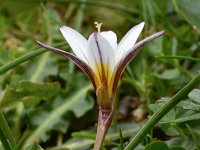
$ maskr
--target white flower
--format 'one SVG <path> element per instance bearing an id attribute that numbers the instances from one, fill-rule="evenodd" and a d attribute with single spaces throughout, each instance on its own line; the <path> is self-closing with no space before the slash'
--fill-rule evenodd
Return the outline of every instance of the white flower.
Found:
<path id="1" fill-rule="evenodd" d="M 98 99 L 97 101 L 99 105 L 108 108 L 112 107 L 113 100 L 115 93 L 118 81 L 123 71 L 126 66 L 139 51 L 142 47 L 154 39 L 162 35 L 164 31 L 159 32 L 135 44 L 144 26 L 144 21 L 138 25 L 130 29 L 127 33 L 121 40 L 118 44 L 117 37 L 115 33 L 111 31 L 107 31 L 101 32 L 94 32 L 89 36 L 88 40 L 79 33 L 73 29 L 69 27 L 63 26 L 60 28 L 61 32 L 75 54 L 75 55 L 65 51 L 49 46 L 37 41 L 38 44 L 43 47 L 61 54 L 65 56 L 74 62 L 77 66 L 83 70 L 85 74 L 89 77 L 92 82 L 97 94 Z"/>

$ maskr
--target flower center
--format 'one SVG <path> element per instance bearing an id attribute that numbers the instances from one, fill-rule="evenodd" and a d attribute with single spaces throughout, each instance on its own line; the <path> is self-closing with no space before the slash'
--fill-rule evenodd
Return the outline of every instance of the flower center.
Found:
<path id="1" fill-rule="evenodd" d="M 101 28 L 102 23 L 95 22 L 93 23 L 97 26 L 95 26 L 97 29 L 100 34 Z"/>

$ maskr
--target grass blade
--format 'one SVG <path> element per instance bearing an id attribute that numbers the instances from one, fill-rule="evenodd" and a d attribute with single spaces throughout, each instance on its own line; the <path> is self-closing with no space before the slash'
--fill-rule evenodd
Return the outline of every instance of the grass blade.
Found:
<path id="1" fill-rule="evenodd" d="M 0 126 L 0 138 L 3 145 L 5 149 L 6 150 L 14 150 L 16 146 L 16 144 L 11 132 L 11 131 L 5 118 L 2 112 L 0 112 L 0 123 L 1 121 Z"/>
<path id="2" fill-rule="evenodd" d="M 156 56 L 156 58 L 161 59 L 175 59 L 184 60 L 188 60 L 196 62 L 200 62 L 200 58 L 191 57 L 187 56 L 171 56 L 167 55 L 165 56 Z"/>

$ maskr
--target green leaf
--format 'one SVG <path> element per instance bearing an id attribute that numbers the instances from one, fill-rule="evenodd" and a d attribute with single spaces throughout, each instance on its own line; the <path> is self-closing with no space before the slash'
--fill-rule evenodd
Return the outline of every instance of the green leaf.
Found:
<path id="1" fill-rule="evenodd" d="M 176 119 L 174 122 L 178 123 L 190 121 L 195 120 L 200 120 L 200 113 L 191 113 L 191 115 L 185 115 Z"/>
<path id="2" fill-rule="evenodd" d="M 170 149 L 167 145 L 167 144 L 161 141 L 155 141 L 145 146 L 145 150 L 186 150 L 184 148 L 180 147 L 173 147 Z"/>
<path id="3" fill-rule="evenodd" d="M 8 50 L 4 49 L 1 50 L 0 61 L 0 66 L 4 65 L 4 64 L 8 63 L 11 56 L 9 55 L 11 55 Z"/>
<path id="4" fill-rule="evenodd" d="M 146 146 L 145 145 L 145 150 L 169 150 L 168 146 L 166 146 L 168 145 L 161 141 L 155 141 L 151 143 Z"/>
<path id="5" fill-rule="evenodd" d="M 55 57 L 51 57 L 51 53 L 44 53 L 38 60 L 38 58 L 32 61 L 31 62 L 28 66 L 25 73 L 25 78 L 28 78 L 30 81 L 35 82 L 42 82 L 46 81 L 48 77 L 54 75 L 54 76 L 57 75 L 58 71 L 58 65 L 56 63 L 56 59 Z"/>
<path id="6" fill-rule="evenodd" d="M 26 81 L 22 81 L 24 82 L 21 82 L 15 86 L 11 86 L 11 85 L 7 87 L 4 95 L 1 101 L 0 102 L 0 107 L 4 107 L 10 105 L 14 104 L 12 103 L 22 102 L 24 102 L 23 103 L 25 107 L 29 107 L 37 104 L 42 100 L 46 100 L 54 96 L 59 92 L 60 88 L 60 87 L 59 83 L 48 83 L 42 84 L 34 83 Z"/>
<path id="7" fill-rule="evenodd" d="M 79 101 L 78 101 L 73 105 L 72 106 L 70 109 L 75 115 L 78 119 L 80 117 L 83 116 L 83 114 L 89 110 L 94 106 L 94 99 L 90 98 L 92 97 L 87 97 L 86 99 L 86 95 L 82 97 L 80 97 Z"/>
<path id="8" fill-rule="evenodd" d="M 75 119 L 78 118 L 82 117 L 86 112 L 92 108 L 93 108 L 94 103 L 94 99 L 90 98 L 89 96 L 83 95 L 83 96 L 79 98 L 79 100 L 75 103 L 67 110 L 66 111 L 66 115 L 62 116 L 63 117 L 58 117 L 50 124 L 49 125 L 47 130 L 50 131 L 55 130 L 62 133 L 66 133 L 66 132 L 68 129 L 69 125 L 74 127 L 76 126 L 81 127 L 82 124 L 82 127 L 84 123 L 81 123 L 81 125 L 78 124 L 79 122 L 74 120 L 70 117 L 68 112 L 70 111 L 74 113 L 76 117 Z M 52 111 L 60 107 L 68 100 L 68 97 L 65 101 L 62 97 L 59 96 L 54 99 L 48 101 L 43 105 L 33 109 L 29 109 L 26 114 L 27 114 L 31 129 L 40 126 L 49 115 L 51 115 Z M 49 135 L 51 135 L 47 132 L 40 136 L 40 140 L 44 142 L 45 141 L 49 139 Z M 68 96 L 69 98 L 70 96 L 71 93 L 72 96 L 72 92 L 71 91 L 67 92 L 70 93 Z M 76 122 L 76 124 L 75 125 L 70 123 L 72 122 Z"/>
<path id="9" fill-rule="evenodd" d="M 199 16 L 200 1 L 198 0 L 173 0 L 173 3 L 177 12 L 181 15 L 195 28 L 199 31 L 200 31 L 200 14 Z"/>
<path id="10" fill-rule="evenodd" d="M 172 137 L 178 136 L 181 134 L 174 128 L 175 127 L 171 125 L 173 124 L 162 124 L 159 126 L 165 134 Z"/>
<path id="11" fill-rule="evenodd" d="M 162 73 L 158 75 L 157 76 L 161 79 L 170 80 L 179 78 L 180 74 L 179 70 L 177 69 L 169 69 L 167 70 L 166 70 Z"/>
<path id="12" fill-rule="evenodd" d="M 182 101 L 178 104 L 177 105 L 177 106 L 182 108 L 183 109 L 187 110 L 200 111 L 200 105 L 196 104 L 191 101 L 187 100 L 188 101 Z"/>
<path id="13" fill-rule="evenodd" d="M 149 55 L 153 56 L 154 57 L 156 55 L 162 55 L 163 53 L 162 49 L 163 45 L 162 46 L 163 42 L 163 37 L 160 37 L 160 38 L 154 41 L 152 41 L 152 42 L 149 46 L 148 44 L 148 49 Z"/>
<path id="14" fill-rule="evenodd" d="M 67 143 L 51 148 L 48 149 L 51 150 L 80 150 L 84 148 L 85 150 L 90 149 L 90 147 L 94 142 L 94 140 L 88 139 L 82 139 L 78 138 L 80 139 L 74 138 L 76 139 L 72 139 L 67 142 Z"/>
<path id="15" fill-rule="evenodd" d="M 62 103 L 55 109 L 43 119 L 42 123 L 36 129 L 27 139 L 24 145 L 24 147 L 28 146 L 29 144 L 33 142 L 37 142 L 41 141 L 41 138 L 47 138 L 47 133 L 52 127 L 58 123 L 60 119 L 58 118 L 62 117 L 62 115 L 68 111 L 81 100 L 82 97 L 85 97 L 86 93 L 92 88 L 91 85 L 87 85 L 78 91 L 71 97 L 67 98 L 67 100 L 63 103 Z"/>
<path id="16" fill-rule="evenodd" d="M 169 147 L 172 147 L 172 150 L 175 150 L 173 149 L 174 147 L 175 146 L 182 147 L 186 149 L 187 150 L 193 150 L 197 149 L 196 145 L 192 137 L 190 136 L 188 136 L 184 138 L 180 137 L 173 138 L 168 141 L 165 142 L 167 143 Z M 197 142 L 198 143 L 200 143 L 200 138 L 198 135 Z"/>
<path id="17" fill-rule="evenodd" d="M 174 109 L 171 110 L 161 119 L 159 123 L 169 123 L 174 121 L 175 119 L 176 118 Z M 154 104 L 150 104 L 149 107 L 153 112 L 155 112 L 162 106 L 163 106 L 165 101 L 169 99 L 167 98 L 161 98 L 163 99 L 159 100 Z"/>
<path id="18" fill-rule="evenodd" d="M 120 140 L 119 149 L 122 150 L 124 149 L 123 142 L 123 138 L 122 131 L 119 125 L 119 130 Z"/>
<path id="19" fill-rule="evenodd" d="M 95 137 L 95 133 L 81 132 L 77 132 L 72 134 L 74 138 L 68 141 L 64 144 L 54 147 L 48 150 L 53 150 L 70 149 L 76 150 L 85 149 L 90 149 L 87 147 L 90 147 L 94 142 Z M 133 137 L 138 131 L 141 128 L 136 124 L 124 123 L 126 124 L 120 124 L 120 125 L 122 132 L 123 138 Z M 109 129 L 108 133 L 106 136 L 105 143 L 110 143 L 111 145 L 112 141 L 114 141 L 120 139 L 120 136 L 118 132 L 119 130 L 117 126 L 111 126 Z M 87 138 L 89 139 L 86 139 Z"/>
<path id="20" fill-rule="evenodd" d="M 200 104 L 200 90 L 198 89 L 193 89 L 188 95 L 188 97 L 197 103 Z"/>

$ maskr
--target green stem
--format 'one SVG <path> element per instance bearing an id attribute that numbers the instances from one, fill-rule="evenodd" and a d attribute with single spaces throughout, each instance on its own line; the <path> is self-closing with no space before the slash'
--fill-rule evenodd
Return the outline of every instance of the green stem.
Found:
<path id="1" fill-rule="evenodd" d="M 72 133 L 72 135 L 70 136 L 77 138 L 83 138 L 95 140 L 95 136 L 97 136 L 93 133 L 90 133 L 82 131 L 83 132 L 76 132 Z M 112 140 L 108 138 L 104 140 L 104 143 L 107 145 L 113 145 L 118 146 L 118 143 L 112 141 Z"/>
<path id="2" fill-rule="evenodd" d="M 77 138 L 84 138 L 91 139 L 95 139 L 95 134 L 86 132 L 81 131 L 83 132 L 76 132 L 72 133 L 72 135 L 70 136 Z"/>
<path id="3" fill-rule="evenodd" d="M 188 124 L 186 124 L 187 128 L 188 128 L 194 142 L 196 146 L 196 149 L 199 150 L 200 150 L 200 148 L 196 137 L 193 130 L 191 128 Z"/>
<path id="4" fill-rule="evenodd" d="M 41 48 L 40 49 L 33 51 L 29 52 L 29 53 L 19 57 L 0 67 L 0 74 L 2 74 L 13 68 L 14 68 L 18 65 L 35 57 L 39 55 L 44 53 L 44 52 L 48 51 L 48 50 Z M 65 44 L 67 43 L 63 42 L 65 43 L 61 42 L 63 43 L 59 43 L 55 45 L 55 47 L 59 47 L 64 45 Z"/>
<path id="5" fill-rule="evenodd" d="M 200 59 L 199 58 L 184 56 L 177 56 L 166 55 L 162 56 L 156 56 L 156 58 L 161 59 L 172 59 L 187 60 L 196 62 L 200 62 Z M 192 74 L 189 72 L 184 68 L 178 64 L 178 65 L 175 66 L 178 67 L 179 70 L 185 75 L 191 79 L 194 77 L 193 74 Z"/>
<path id="6" fill-rule="evenodd" d="M 156 56 L 156 58 L 163 59 L 177 59 L 184 60 L 188 60 L 196 62 L 200 62 L 200 59 L 199 58 L 184 56 Z"/>
<path id="7" fill-rule="evenodd" d="M 81 27 L 83 22 L 84 16 L 85 4 L 83 3 L 84 4 L 80 4 L 80 6 L 78 8 L 76 16 L 76 20 L 75 29 L 80 32 L 81 31 Z M 87 0 L 83 0 L 85 1 Z"/>
<path id="8" fill-rule="evenodd" d="M 0 138 L 3 145 L 5 149 L 6 150 L 14 150 L 16 148 L 16 144 L 11 132 L 11 131 L 5 118 L 2 112 L 0 112 L 0 123 L 1 121 L 0 126 Z"/>
<path id="9" fill-rule="evenodd" d="M 121 80 L 125 82 L 126 82 L 132 85 L 133 87 L 134 85 L 134 87 L 140 95 L 146 95 L 146 91 L 142 89 L 144 88 L 141 88 L 141 84 L 137 81 L 133 79 L 126 77 Z"/>
<path id="10" fill-rule="evenodd" d="M 84 16 L 85 4 L 83 3 L 81 3 L 77 10 L 76 14 L 75 29 L 80 32 L 81 31 L 81 27 L 83 22 Z M 73 62 L 70 61 L 69 69 L 69 73 L 72 75 L 74 72 L 75 67 L 73 66 L 75 66 Z M 85 1 L 87 0 L 83 0 Z"/>
<path id="11" fill-rule="evenodd" d="M 165 104 L 158 110 L 154 113 L 154 114 L 148 121 L 144 126 L 131 141 L 126 147 L 125 150 L 133 150 L 141 141 L 145 136 L 154 126 L 161 118 L 165 115 L 178 103 L 185 97 L 186 97 L 191 90 L 200 82 L 200 74 L 199 74 L 195 77 L 184 87 L 175 95 Z"/>
<path id="12" fill-rule="evenodd" d="M 51 53 L 46 53 L 44 54 L 43 54 L 41 58 L 38 60 L 38 64 L 39 64 L 37 68 L 36 70 L 35 68 L 34 74 L 31 75 L 29 80 L 32 82 L 37 82 L 42 73 L 43 73 L 44 69 L 46 66 L 50 56 L 48 55 Z"/>
<path id="13" fill-rule="evenodd" d="M 190 79 L 191 79 L 195 76 L 185 68 L 183 68 L 179 63 L 176 67 L 180 70 L 182 74 L 183 74 Z"/>
<path id="14" fill-rule="evenodd" d="M 182 129 L 176 124 L 178 123 L 171 123 L 171 125 L 180 135 L 180 137 L 185 138 L 186 138 L 186 136 Z"/>

